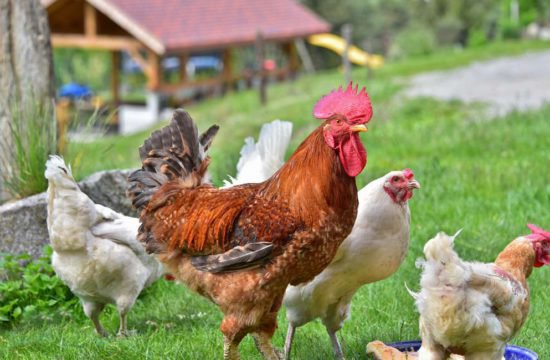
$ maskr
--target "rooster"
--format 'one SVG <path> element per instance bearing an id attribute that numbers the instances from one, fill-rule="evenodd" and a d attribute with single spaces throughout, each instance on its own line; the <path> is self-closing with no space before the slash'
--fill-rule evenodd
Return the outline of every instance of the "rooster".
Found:
<path id="1" fill-rule="evenodd" d="M 99 317 L 105 305 L 109 303 L 115 304 L 120 316 L 119 336 L 127 336 L 126 316 L 141 291 L 160 277 L 163 272 L 163 266 L 153 257 L 147 254 L 137 239 L 138 219 L 125 216 L 103 206 L 93 203 L 91 199 L 80 190 L 72 175 L 70 168 L 66 166 L 62 158 L 52 155 L 46 164 L 45 176 L 48 180 L 47 226 L 53 251 L 52 265 L 56 273 L 81 301 L 85 314 L 91 319 L 99 336 L 109 336 L 100 323 Z"/>
<path id="2" fill-rule="evenodd" d="M 292 131 L 292 123 L 287 121 L 275 120 L 270 123 L 264 124 L 261 129 L 258 142 L 254 144 L 254 139 L 250 137 L 245 138 L 245 143 L 240 152 L 241 156 L 237 164 L 237 173 L 236 178 L 230 177 L 229 181 L 224 181 L 224 187 L 228 187 L 248 183 L 257 183 L 262 182 L 269 178 L 281 167 L 284 162 L 284 157 L 289 144 Z"/>
<path id="3" fill-rule="evenodd" d="M 413 195 L 413 190 L 420 187 L 411 170 L 406 169 L 402 171 L 392 171 L 382 177 L 371 182 L 359 191 L 359 209 L 353 230 L 341 245 L 331 264 L 310 282 L 287 288 L 284 299 L 287 318 L 289 323 L 285 345 L 285 354 L 289 359 L 293 339 L 296 327 L 303 325 L 317 318 L 321 319 L 326 328 L 332 343 L 335 356 L 340 359 L 344 358 L 336 333 L 342 327 L 345 320 L 349 317 L 352 297 L 362 285 L 382 280 L 390 276 L 398 269 L 406 254 L 408 248 L 410 228 L 410 216 L 408 201 Z"/>
<path id="4" fill-rule="evenodd" d="M 143 168 L 130 175 L 129 195 L 133 204 L 140 212 L 141 227 L 139 237 L 149 252 L 155 253 L 175 277 L 219 306 L 224 315 L 220 329 L 224 336 L 224 359 L 239 359 L 238 345 L 247 334 L 252 334 L 258 349 L 266 359 L 280 359 L 280 354 L 272 347 L 271 339 L 277 327 L 277 315 L 286 287 L 309 281 L 330 263 L 340 244 L 352 229 L 357 211 L 357 193 L 355 178 L 366 165 L 367 155 L 358 135 L 372 116 L 371 102 L 364 88 L 359 92 L 350 84 L 346 90 L 339 88 L 321 99 L 315 106 L 313 114 L 324 122 L 297 149 L 287 162 L 268 180 L 255 184 L 245 184 L 225 189 L 216 189 L 202 181 L 210 160 L 199 151 L 196 125 L 186 112 L 178 110 L 169 126 L 152 134 L 140 149 Z"/>
<path id="5" fill-rule="evenodd" d="M 529 304 L 529 289 L 526 281 L 534 268 L 550 264 L 550 233 L 542 230 L 533 225 L 528 225 L 532 233 L 515 239 L 499 254 L 494 263 L 464 262 L 453 249 L 453 243 L 456 236 L 451 236 L 441 233 L 426 243 L 424 250 L 426 260 L 419 263 L 423 268 L 420 294 L 412 294 L 416 299 L 416 305 L 420 315 L 420 328 L 422 344 L 418 354 L 420 360 L 445 360 L 451 353 L 463 355 L 468 359 L 499 360 L 503 359 L 506 345 L 517 333 L 524 323 L 528 314 Z"/>

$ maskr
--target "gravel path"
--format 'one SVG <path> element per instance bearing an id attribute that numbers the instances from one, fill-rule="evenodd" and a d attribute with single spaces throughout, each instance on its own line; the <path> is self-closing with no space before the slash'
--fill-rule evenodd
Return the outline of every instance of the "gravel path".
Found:
<path id="1" fill-rule="evenodd" d="M 531 53 L 515 57 L 509 57 L 483 62 L 476 62 L 466 67 L 448 71 L 440 71 L 421 74 L 411 78 L 409 87 L 404 93 L 409 96 L 428 96 L 444 100 L 457 99 L 467 102 L 483 102 L 489 104 L 488 111 L 491 116 L 500 116 L 514 110 L 524 111 L 530 109 L 535 109 L 550 101 L 550 50 L 545 52 Z"/>

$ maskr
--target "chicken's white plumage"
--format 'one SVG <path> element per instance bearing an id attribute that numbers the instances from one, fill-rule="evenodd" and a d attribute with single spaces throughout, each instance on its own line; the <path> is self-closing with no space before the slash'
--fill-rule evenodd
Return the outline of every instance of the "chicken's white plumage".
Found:
<path id="1" fill-rule="evenodd" d="M 139 225 L 138 219 L 125 216 L 103 206 L 93 203 L 91 199 L 81 191 L 72 176 L 70 168 L 66 166 L 62 158 L 52 155 L 47 162 L 45 175 L 49 182 L 48 191 L 48 212 L 47 225 L 53 250 L 52 265 L 57 274 L 81 300 L 86 314 L 93 322 L 98 333 L 105 336 L 106 332 L 99 323 L 99 315 L 105 305 L 109 303 L 115 304 L 120 314 L 120 334 L 125 336 L 126 326 L 126 315 L 142 290 L 160 277 L 163 273 L 162 265 L 146 253 L 136 237 Z"/>
<path id="2" fill-rule="evenodd" d="M 284 157 L 291 138 L 292 130 L 292 123 L 287 121 L 275 120 L 270 123 L 264 124 L 261 129 L 257 144 L 252 137 L 247 137 L 240 153 L 241 156 L 237 165 L 237 173 L 236 178 L 230 178 L 230 181 L 224 181 L 224 186 L 228 187 L 248 183 L 258 183 L 264 181 L 272 176 L 281 167 L 284 162 Z"/>

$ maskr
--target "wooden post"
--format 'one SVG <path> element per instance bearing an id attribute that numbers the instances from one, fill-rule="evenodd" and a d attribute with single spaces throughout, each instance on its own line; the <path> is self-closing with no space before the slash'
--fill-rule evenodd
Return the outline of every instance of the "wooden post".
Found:
<path id="1" fill-rule="evenodd" d="M 257 71 L 259 78 L 259 89 L 260 103 L 264 106 L 267 102 L 267 83 L 265 75 L 264 67 L 265 53 L 264 39 L 262 33 L 258 32 L 257 34 L 255 48 L 256 46 Z"/>
<path id="2" fill-rule="evenodd" d="M 147 75 L 148 77 L 148 89 L 154 91 L 158 90 L 161 84 L 162 77 L 161 76 L 161 66 L 160 57 L 155 53 L 153 51 L 149 51 L 147 60 L 148 62 L 148 68 L 149 70 Z"/>
<path id="3" fill-rule="evenodd" d="M 351 67 L 351 63 L 348 56 L 349 54 L 349 49 L 351 44 L 352 30 L 352 24 L 344 24 L 342 27 L 342 36 L 345 41 L 345 48 L 342 54 L 343 67 L 344 75 L 344 83 L 347 84 L 352 80 Z"/>
<path id="4" fill-rule="evenodd" d="M 189 57 L 187 53 L 182 53 L 184 54 L 180 54 L 179 59 L 180 65 L 179 69 L 180 73 L 180 77 L 179 81 L 181 85 L 188 81 L 187 76 L 187 65 L 188 59 Z"/>
<path id="5" fill-rule="evenodd" d="M 222 55 L 223 65 L 222 80 L 223 78 L 223 92 L 231 88 L 232 83 L 233 79 L 232 67 L 233 65 L 232 52 L 230 48 L 228 48 L 224 50 Z"/>
<path id="6" fill-rule="evenodd" d="M 290 77 L 294 79 L 299 68 L 299 62 L 297 54 L 296 48 L 293 42 L 287 42 L 289 43 L 284 43 L 282 46 L 283 51 L 286 55 L 288 62 L 288 68 L 290 72 Z"/>
<path id="7" fill-rule="evenodd" d="M 120 105 L 120 95 L 119 97 L 120 79 L 119 73 L 121 62 L 121 55 L 119 51 L 112 51 L 111 54 L 112 74 L 111 77 L 111 86 L 112 102 L 113 116 L 112 120 L 111 125 L 117 129 L 119 121 L 118 114 L 118 109 Z"/>
<path id="8" fill-rule="evenodd" d="M 86 2 L 84 4 L 84 17 L 85 37 L 95 37 L 97 34 L 97 14 L 95 9 L 90 3 Z"/>
<path id="9" fill-rule="evenodd" d="M 303 65 L 306 72 L 310 74 L 314 73 L 315 71 L 314 65 L 310 55 L 305 44 L 305 43 L 304 39 L 296 39 L 295 44 L 298 54 L 301 59 Z"/>

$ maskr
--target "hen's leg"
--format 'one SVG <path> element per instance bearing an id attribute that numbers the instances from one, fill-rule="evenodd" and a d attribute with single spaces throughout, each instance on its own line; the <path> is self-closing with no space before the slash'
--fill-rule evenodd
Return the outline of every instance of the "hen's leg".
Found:
<path id="1" fill-rule="evenodd" d="M 326 328 L 328 334 L 330 338 L 333 349 L 333 352 L 336 359 L 341 360 L 345 358 L 338 338 L 336 334 L 342 327 L 344 323 L 350 316 L 351 302 L 354 293 L 343 296 L 334 304 L 329 307 L 325 315 L 322 319 L 322 321 Z"/>
<path id="2" fill-rule="evenodd" d="M 137 296 L 135 297 L 121 297 L 116 300 L 117 309 L 119 313 L 119 331 L 117 335 L 121 337 L 125 337 L 132 334 L 127 330 L 127 314 L 131 308 L 134 303 Z"/>
<path id="3" fill-rule="evenodd" d="M 109 334 L 107 332 L 101 325 L 99 320 L 99 316 L 101 313 L 105 305 L 103 304 L 92 302 L 82 301 L 84 311 L 87 317 L 90 318 L 94 325 L 96 331 L 100 336 L 104 337 L 108 337 Z"/>
<path id="4" fill-rule="evenodd" d="M 336 331 L 332 330 L 331 330 L 327 328 L 327 331 L 331 341 L 335 358 L 339 360 L 343 360 L 344 358 L 340 343 L 336 334 Z"/>
<path id="5" fill-rule="evenodd" d="M 291 323 L 289 323 L 286 337 L 284 350 L 285 358 L 286 360 L 290 360 L 291 350 L 296 327 Z"/>

